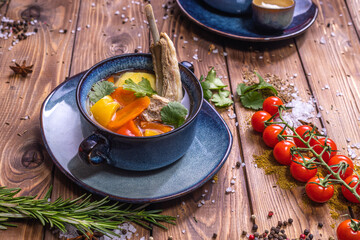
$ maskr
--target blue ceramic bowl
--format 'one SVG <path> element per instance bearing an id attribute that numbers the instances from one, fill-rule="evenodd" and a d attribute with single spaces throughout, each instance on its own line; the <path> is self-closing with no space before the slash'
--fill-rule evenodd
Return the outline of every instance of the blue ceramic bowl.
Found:
<path id="1" fill-rule="evenodd" d="M 249 14 L 251 11 L 251 6 L 252 0 L 204 0 L 206 3 L 212 7 L 221 11 L 233 14 Z"/>
<path id="2" fill-rule="evenodd" d="M 126 54 L 110 58 L 98 63 L 89 69 L 80 80 L 76 90 L 76 98 L 78 107 L 82 115 L 87 121 L 98 130 L 83 141 L 79 147 L 79 156 L 84 160 L 93 164 L 105 162 L 116 167 L 128 170 L 140 171 L 144 171 L 156 169 L 169 165 L 182 157 L 191 145 L 195 135 L 196 121 L 203 102 L 203 95 L 201 86 L 198 80 L 192 72 L 187 68 L 179 64 L 181 79 L 183 84 L 183 88 L 188 92 L 191 104 L 188 117 L 183 125 L 169 132 L 159 135 L 147 137 L 133 137 L 121 135 L 110 131 L 93 121 L 89 114 L 86 106 L 87 96 L 93 85 L 95 83 L 115 73 L 126 70 L 140 70 L 153 71 L 152 59 L 150 54 Z"/>
<path id="3" fill-rule="evenodd" d="M 253 0 L 252 6 L 253 14 L 253 20 L 256 26 L 262 30 L 266 32 L 275 31 L 282 31 L 288 27 L 289 27 L 292 22 L 294 13 L 295 5 L 295 0 Z"/>

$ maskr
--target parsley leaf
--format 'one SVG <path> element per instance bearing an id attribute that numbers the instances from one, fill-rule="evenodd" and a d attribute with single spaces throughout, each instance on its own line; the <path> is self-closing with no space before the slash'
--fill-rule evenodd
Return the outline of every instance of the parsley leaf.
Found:
<path id="1" fill-rule="evenodd" d="M 209 101 L 210 100 L 214 103 L 216 107 L 226 107 L 230 106 L 233 102 L 230 97 L 229 98 L 230 92 L 227 90 L 223 90 L 223 89 L 228 86 L 226 85 L 222 82 L 220 78 L 216 77 L 216 72 L 213 67 L 208 73 L 205 79 L 204 80 L 204 76 L 200 76 L 200 82 L 203 90 L 204 96 L 205 99 Z M 217 91 L 218 93 L 215 92 Z"/>
<path id="2" fill-rule="evenodd" d="M 233 103 L 233 101 L 229 98 L 230 92 L 231 91 L 225 90 L 219 90 L 219 93 L 215 93 L 211 99 L 212 103 L 213 101 L 216 107 L 227 107 L 232 105 Z"/>
<path id="3" fill-rule="evenodd" d="M 211 90 L 210 89 L 210 83 L 205 81 L 203 81 L 202 80 L 201 85 L 203 89 L 204 98 L 207 100 L 211 100 L 209 99 L 211 98 L 213 94 Z M 200 81 L 203 79 L 203 76 L 201 76 Z"/>
<path id="4" fill-rule="evenodd" d="M 261 90 L 268 89 L 272 91 L 276 95 L 278 94 L 276 89 L 270 84 L 265 81 L 256 71 L 255 73 L 258 77 L 260 81 L 258 85 L 255 89 Z"/>
<path id="5" fill-rule="evenodd" d="M 205 78 L 205 82 L 208 82 L 209 84 L 209 89 L 213 90 L 217 90 L 221 89 L 225 87 L 227 87 L 227 85 L 226 85 L 222 82 L 220 78 L 216 77 L 216 72 L 213 67 L 208 73 L 207 77 Z"/>
<path id="6" fill-rule="evenodd" d="M 240 98 L 241 102 L 244 107 L 249 108 L 256 110 L 262 109 L 263 104 L 264 100 L 261 93 L 254 91 L 250 92 L 249 92 L 246 94 L 241 96 Z"/>
<path id="7" fill-rule="evenodd" d="M 105 96 L 110 94 L 115 91 L 116 87 L 114 84 L 114 83 L 107 81 L 100 81 L 98 82 L 97 82 L 93 85 L 91 90 L 88 95 L 90 101 L 94 103 L 95 103 Z"/>
<path id="8" fill-rule="evenodd" d="M 147 96 L 151 97 L 153 94 L 157 94 L 156 93 L 152 88 L 150 83 L 148 79 L 144 78 L 142 78 L 142 82 L 141 80 L 137 85 L 133 80 L 129 79 L 125 80 L 125 84 L 123 85 L 123 89 L 133 91 L 136 97 L 142 97 Z"/>
<path id="9" fill-rule="evenodd" d="M 237 89 L 237 93 L 240 97 L 240 100 L 242 104 L 245 108 L 248 108 L 256 110 L 262 109 L 262 105 L 265 99 L 263 95 L 264 92 L 269 91 L 277 95 L 277 91 L 272 85 L 268 83 L 256 72 L 255 73 L 259 79 L 259 83 L 255 84 L 249 86 L 243 83 L 238 84 Z"/>
<path id="10" fill-rule="evenodd" d="M 170 103 L 162 108 L 160 112 L 162 121 L 166 124 L 172 125 L 176 128 L 182 125 L 185 121 L 188 112 L 187 108 L 180 103 L 178 102 L 170 102 Z"/>

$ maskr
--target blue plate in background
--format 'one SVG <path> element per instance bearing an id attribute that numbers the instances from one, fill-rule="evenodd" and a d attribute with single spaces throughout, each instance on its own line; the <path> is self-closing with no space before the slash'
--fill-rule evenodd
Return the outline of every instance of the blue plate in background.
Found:
<path id="1" fill-rule="evenodd" d="M 232 144 L 232 136 L 228 127 L 221 117 L 211 105 L 205 101 L 199 114 L 194 141 L 185 155 L 173 164 L 157 170 L 142 172 L 129 171 L 118 169 L 106 164 L 95 166 L 86 164 L 79 158 L 77 153 L 80 142 L 94 131 L 93 127 L 81 116 L 77 106 L 75 97 L 76 87 L 83 73 L 71 78 L 56 88 L 47 98 L 42 105 L 40 118 L 42 135 L 45 146 L 55 164 L 63 173 L 77 184 L 93 193 L 109 197 L 115 200 L 136 203 L 158 202 L 172 199 L 186 194 L 201 186 L 210 179 L 222 167 L 230 152 Z"/>
<path id="2" fill-rule="evenodd" d="M 209 6 L 202 0 L 177 0 L 178 5 L 184 14 L 193 21 L 206 29 L 221 35 L 240 40 L 259 42 L 264 42 L 282 40 L 294 37 L 302 33 L 312 25 L 318 14 L 318 7 L 310 0 L 296 0 L 294 19 L 290 26 L 282 32 L 272 33 L 265 33 L 256 29 L 253 23 L 251 15 L 243 15 L 245 16 L 228 14 L 217 10 Z"/>

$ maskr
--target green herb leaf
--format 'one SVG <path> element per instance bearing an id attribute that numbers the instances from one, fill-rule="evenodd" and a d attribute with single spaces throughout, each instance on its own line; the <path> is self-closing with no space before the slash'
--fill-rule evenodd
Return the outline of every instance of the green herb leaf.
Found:
<path id="1" fill-rule="evenodd" d="M 264 99 L 260 93 L 256 91 L 251 91 L 240 97 L 241 102 L 244 107 L 256 110 L 262 109 L 262 104 L 263 106 Z"/>
<path id="2" fill-rule="evenodd" d="M 172 125 L 176 128 L 182 125 L 185 121 L 188 112 L 187 108 L 180 103 L 178 102 L 170 102 L 167 106 L 163 107 L 160 112 L 162 121 L 166 124 Z"/>
<path id="3" fill-rule="evenodd" d="M 114 84 L 114 83 L 107 81 L 99 81 L 93 85 L 91 90 L 88 95 L 90 101 L 94 103 L 95 103 L 105 96 L 110 94 L 115 91 L 116 87 Z"/>
<path id="4" fill-rule="evenodd" d="M 208 82 L 209 84 L 209 89 L 213 90 L 217 90 L 222 89 L 225 87 L 227 87 L 227 85 L 226 85 L 222 82 L 220 78 L 216 77 L 216 72 L 213 67 L 208 73 L 207 77 L 205 78 L 205 82 Z"/>
<path id="5" fill-rule="evenodd" d="M 210 91 L 210 86 L 209 82 L 204 82 L 206 81 L 202 82 L 201 81 L 201 85 L 203 89 L 204 98 L 207 100 L 211 100 L 209 99 L 211 98 L 213 94 L 211 90 Z"/>
<path id="6" fill-rule="evenodd" d="M 222 82 L 220 78 L 216 77 L 216 71 L 212 67 L 206 76 L 205 80 L 203 76 L 200 77 L 200 82 L 203 90 L 204 96 L 205 99 L 209 101 L 210 100 L 214 103 L 216 107 L 225 107 L 230 106 L 233 102 L 229 96 L 230 92 L 226 90 L 222 90 L 228 85 L 226 85 Z M 218 93 L 215 92 L 218 91 Z"/>
<path id="7" fill-rule="evenodd" d="M 123 89 L 133 91 L 136 97 L 142 97 L 147 96 L 151 97 L 154 94 L 156 94 L 155 90 L 153 90 L 150 83 L 148 79 L 144 78 L 142 78 L 142 82 L 141 80 L 137 85 L 133 80 L 129 79 L 125 80 L 125 84 L 123 85 Z"/>
<path id="8" fill-rule="evenodd" d="M 277 95 L 277 91 L 272 85 L 268 83 L 256 72 L 255 73 L 259 79 L 259 83 L 255 84 L 249 86 L 243 83 L 238 84 L 237 89 L 237 93 L 240 97 L 240 100 L 242 104 L 245 108 L 248 108 L 257 110 L 262 109 L 262 105 L 265 99 L 263 95 L 263 91 L 265 90 L 269 90 L 275 94 L 276 95 Z"/>
<path id="9" fill-rule="evenodd" d="M 268 89 L 272 91 L 276 95 L 278 94 L 276 89 L 270 84 L 265 81 L 256 71 L 255 73 L 258 77 L 260 81 L 259 80 L 259 84 L 256 86 L 255 90 L 259 90 Z"/>
<path id="10" fill-rule="evenodd" d="M 215 93 L 211 99 L 211 100 L 215 105 L 217 107 L 227 107 L 232 105 L 233 103 L 233 101 L 229 98 L 230 92 L 231 91 L 225 90 L 219 90 L 219 93 Z"/>
<path id="11" fill-rule="evenodd" d="M 258 84 L 253 84 L 255 85 L 248 86 L 244 83 L 239 83 L 236 89 L 237 94 L 240 96 L 241 96 L 255 89 L 256 89 Z"/>

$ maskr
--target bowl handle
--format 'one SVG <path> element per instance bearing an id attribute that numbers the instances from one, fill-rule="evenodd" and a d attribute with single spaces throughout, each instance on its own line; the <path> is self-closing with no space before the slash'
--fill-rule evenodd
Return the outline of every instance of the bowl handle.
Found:
<path id="1" fill-rule="evenodd" d="M 93 134 L 83 140 L 79 146 L 78 153 L 81 159 L 86 162 L 95 165 L 99 164 L 105 161 L 105 162 L 109 162 L 110 160 L 109 155 L 110 147 L 108 139 L 104 136 L 98 132 L 94 132 Z"/>
<path id="2" fill-rule="evenodd" d="M 185 67 L 189 69 L 192 73 L 196 73 L 194 71 L 194 65 L 191 63 L 187 61 L 182 61 L 181 64 Z"/>

